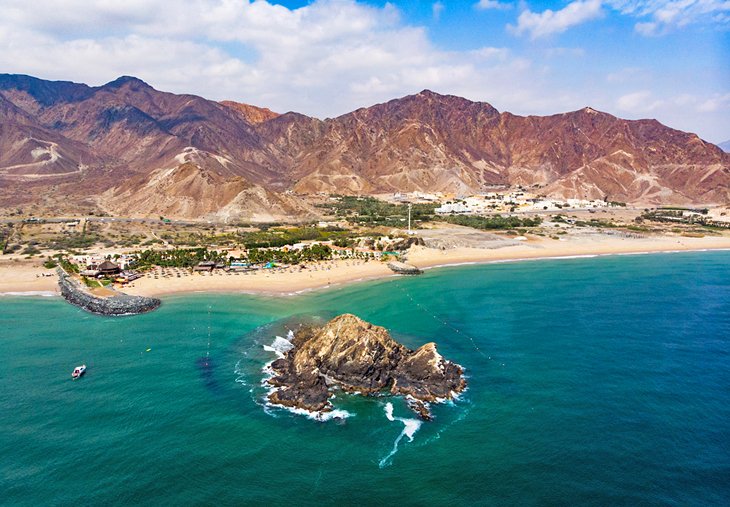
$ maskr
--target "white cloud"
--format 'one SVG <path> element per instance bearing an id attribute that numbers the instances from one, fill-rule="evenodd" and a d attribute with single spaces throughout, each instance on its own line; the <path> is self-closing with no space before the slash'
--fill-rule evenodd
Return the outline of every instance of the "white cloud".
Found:
<path id="1" fill-rule="evenodd" d="M 507 59 L 510 55 L 510 51 L 506 48 L 488 47 L 484 47 L 477 49 L 470 52 L 471 55 L 481 60 L 497 59 L 503 61 Z"/>
<path id="2" fill-rule="evenodd" d="M 68 0 L 61 11 L 53 8 L 57 1 L 39 0 L 33 10 L 23 8 L 24 0 L 7 0 L 12 15 L 0 19 L 0 69 L 6 72 L 26 73 L 52 79 L 69 79 L 99 85 L 123 74 L 136 75 L 159 89 L 181 93 L 196 93 L 212 99 L 234 99 L 283 111 L 294 110 L 321 117 L 338 115 L 358 107 L 429 88 L 481 100 L 499 101 L 501 107 L 523 106 L 540 97 L 537 80 L 529 74 L 530 60 L 511 57 L 505 48 L 485 48 L 473 51 L 447 52 L 434 47 L 423 28 L 402 23 L 399 10 L 389 4 L 379 8 L 349 0 L 319 0 L 295 10 L 261 1 L 229 0 L 161 0 L 150 7 L 140 0 L 127 3 L 100 0 L 91 7 L 86 1 Z M 511 103 L 514 88 L 523 88 L 522 102 Z"/>
<path id="3" fill-rule="evenodd" d="M 708 113 L 712 113 L 722 111 L 726 111 L 730 114 L 730 93 L 725 94 L 718 94 L 712 97 L 702 100 L 697 107 L 697 112 Z"/>
<path id="4" fill-rule="evenodd" d="M 548 9 L 539 13 L 533 12 L 527 9 L 520 13 L 516 26 L 509 27 L 512 32 L 518 35 L 527 33 L 534 39 L 564 32 L 569 28 L 599 18 L 603 15 L 601 0 L 575 0 L 559 11 Z"/>
<path id="5" fill-rule="evenodd" d="M 481 0 L 475 4 L 474 7 L 481 10 L 506 10 L 512 8 L 512 4 L 495 0 Z"/>
<path id="6" fill-rule="evenodd" d="M 610 73 L 606 77 L 607 82 L 612 83 L 628 83 L 640 81 L 645 81 L 649 78 L 649 74 L 647 70 L 639 67 L 626 67 Z"/>
<path id="7" fill-rule="evenodd" d="M 441 15 L 445 8 L 445 7 L 444 3 L 440 1 L 437 1 L 432 4 L 432 15 L 435 20 L 439 20 Z"/>
<path id="8" fill-rule="evenodd" d="M 549 58 L 565 58 L 570 57 L 577 58 L 581 58 L 585 56 L 586 52 L 583 48 L 565 47 L 552 47 L 550 48 L 546 48 L 544 51 L 545 56 Z"/>
<path id="9" fill-rule="evenodd" d="M 655 100 L 651 92 L 646 90 L 642 90 L 626 94 L 619 97 L 616 101 L 616 106 L 622 111 L 635 114 L 639 113 L 641 114 L 655 112 L 664 104 L 661 100 Z"/>
<path id="10" fill-rule="evenodd" d="M 636 32 L 642 35 L 646 36 L 650 36 L 657 35 L 658 24 L 654 22 L 640 22 L 635 24 L 634 28 Z"/>
<path id="11" fill-rule="evenodd" d="M 73 80 L 98 86 L 121 75 L 135 75 L 159 89 L 179 93 L 195 93 L 214 100 L 231 99 L 267 107 L 280 112 L 292 110 L 323 118 L 426 89 L 489 102 L 499 109 L 521 114 L 547 114 L 578 109 L 586 105 L 629 113 L 655 103 L 651 114 L 670 119 L 677 128 L 713 129 L 727 139 L 727 99 L 722 94 L 700 97 L 690 79 L 681 83 L 681 91 L 693 93 L 682 108 L 671 109 L 680 101 L 657 91 L 650 75 L 634 79 L 617 76 L 603 87 L 577 68 L 581 48 L 546 47 L 527 50 L 503 47 L 499 39 L 483 39 L 488 46 L 470 50 L 447 51 L 434 46 L 425 27 L 411 25 L 391 3 L 378 7 L 352 0 L 317 0 L 293 10 L 261 0 L 156 0 L 96 0 L 34 0 L 30 9 L 28 0 L 4 0 L 0 22 L 0 72 L 26 73 L 43 78 Z M 521 25 L 524 34 L 535 37 L 562 31 L 600 15 L 600 4 L 594 0 L 577 1 L 556 12 L 532 13 L 534 20 Z M 593 71 L 588 50 L 582 65 Z M 638 89 L 652 95 L 631 99 Z M 617 90 L 617 83 L 631 88 Z"/>
<path id="12" fill-rule="evenodd" d="M 730 1 L 726 0 L 607 0 L 607 4 L 623 14 L 643 19 L 634 25 L 636 32 L 646 36 L 660 35 L 691 24 L 709 24 L 730 25 Z"/>
<path id="13" fill-rule="evenodd" d="M 679 110 L 685 113 L 709 113 L 730 112 L 730 93 L 720 94 L 714 94 L 708 98 L 685 93 L 671 96 L 661 99 L 655 97 L 653 93 L 647 90 L 641 90 L 620 96 L 616 102 L 616 106 L 624 112 L 637 114 L 654 113 L 666 109 L 672 109 Z"/>

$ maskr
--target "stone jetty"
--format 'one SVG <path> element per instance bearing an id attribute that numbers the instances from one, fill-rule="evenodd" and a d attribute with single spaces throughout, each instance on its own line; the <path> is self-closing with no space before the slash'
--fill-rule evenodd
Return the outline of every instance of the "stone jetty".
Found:
<path id="1" fill-rule="evenodd" d="M 91 313 L 109 316 L 131 315 L 145 313 L 153 310 L 160 306 L 161 302 L 159 299 L 139 296 L 133 296 L 118 292 L 114 295 L 109 297 L 101 297 L 91 294 L 79 282 L 75 280 L 62 269 L 58 268 L 60 294 L 70 303 Z"/>

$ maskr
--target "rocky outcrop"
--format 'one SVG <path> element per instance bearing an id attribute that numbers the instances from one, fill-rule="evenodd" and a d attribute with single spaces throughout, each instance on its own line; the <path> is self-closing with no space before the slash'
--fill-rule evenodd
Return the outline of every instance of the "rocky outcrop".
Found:
<path id="1" fill-rule="evenodd" d="M 279 117 L 279 113 L 274 112 L 267 108 L 257 107 L 252 105 L 230 101 L 222 101 L 219 103 L 235 111 L 246 121 L 251 124 L 258 124 Z"/>
<path id="2" fill-rule="evenodd" d="M 387 263 L 388 268 L 392 270 L 395 273 L 405 275 L 417 275 L 422 273 L 422 270 L 417 267 L 413 265 L 398 261 L 392 261 Z"/>
<path id="3" fill-rule="evenodd" d="M 74 280 L 64 271 L 64 270 L 58 269 L 60 293 L 70 303 L 92 313 L 101 315 L 112 316 L 130 315 L 144 313 L 155 309 L 161 305 L 160 299 L 126 295 L 122 293 L 109 297 L 98 297 L 89 293 Z"/>
<path id="4" fill-rule="evenodd" d="M 298 331 L 293 341 L 294 347 L 270 365 L 274 375 L 267 381 L 275 388 L 268 398 L 272 403 L 317 412 L 333 410 L 329 400 L 332 388 L 339 388 L 347 392 L 369 395 L 384 393 L 407 396 L 411 407 L 424 419 L 430 419 L 429 403 L 452 398 L 466 387 L 462 367 L 444 359 L 438 352 L 434 343 L 428 343 L 414 351 L 395 341 L 385 328 L 368 323 L 351 314 L 343 314 L 333 319 L 321 328 L 309 328 Z"/>

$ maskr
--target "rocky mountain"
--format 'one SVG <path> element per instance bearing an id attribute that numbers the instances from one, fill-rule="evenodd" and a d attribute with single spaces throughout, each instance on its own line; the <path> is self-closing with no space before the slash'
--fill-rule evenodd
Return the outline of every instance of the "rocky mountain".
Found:
<path id="1" fill-rule="evenodd" d="M 488 104 L 427 91 L 355 111 L 333 119 L 320 120 L 291 112 L 279 115 L 267 109 L 228 101 L 219 103 L 192 95 L 179 95 L 158 91 L 137 78 L 125 76 L 99 87 L 61 81 L 47 81 L 28 76 L 0 74 L 0 207 L 43 203 L 72 212 L 81 202 L 113 214 L 139 216 L 162 214 L 190 218 L 239 218 L 262 220 L 316 215 L 303 196 L 319 192 L 360 194 L 418 190 L 468 194 L 496 184 L 534 186 L 537 192 L 555 196 L 601 198 L 646 204 L 667 203 L 725 203 L 730 201 L 730 155 L 695 135 L 671 129 L 654 120 L 627 121 L 589 108 L 545 117 L 515 115 L 498 111 Z"/>
<path id="2" fill-rule="evenodd" d="M 730 140 L 728 140 L 723 142 L 718 145 L 721 149 L 727 153 L 730 153 Z"/>
<path id="3" fill-rule="evenodd" d="M 267 108 L 262 108 L 242 103 L 238 103 L 233 101 L 222 101 L 219 103 L 235 111 L 246 121 L 251 124 L 258 124 L 275 118 L 279 116 L 279 114 L 274 112 Z"/>
<path id="4" fill-rule="evenodd" d="M 445 359 L 437 352 L 435 343 L 428 343 L 413 351 L 394 340 L 386 329 L 366 322 L 351 314 L 342 314 L 317 329 L 302 329 L 295 336 L 293 346 L 283 357 L 273 362 L 271 368 L 274 374 L 267 382 L 275 388 L 268 398 L 272 403 L 317 412 L 333 410 L 329 401 L 331 388 L 337 387 L 345 391 L 367 395 L 386 393 L 408 396 L 414 400 L 412 407 L 424 418 L 430 418 L 428 403 L 451 398 L 466 388 L 462 367 Z"/>

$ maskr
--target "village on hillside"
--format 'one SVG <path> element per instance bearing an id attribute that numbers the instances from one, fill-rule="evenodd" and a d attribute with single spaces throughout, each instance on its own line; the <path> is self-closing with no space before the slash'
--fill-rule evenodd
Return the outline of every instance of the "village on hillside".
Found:
<path id="1" fill-rule="evenodd" d="M 432 203 L 436 205 L 434 212 L 439 215 L 456 214 L 478 214 L 534 212 L 607 208 L 612 207 L 625 206 L 625 203 L 594 199 L 566 199 L 546 197 L 520 188 L 500 188 L 487 192 L 463 195 L 440 193 L 412 192 L 408 193 L 395 193 L 391 195 L 381 196 L 388 200 L 394 202 Z"/>

